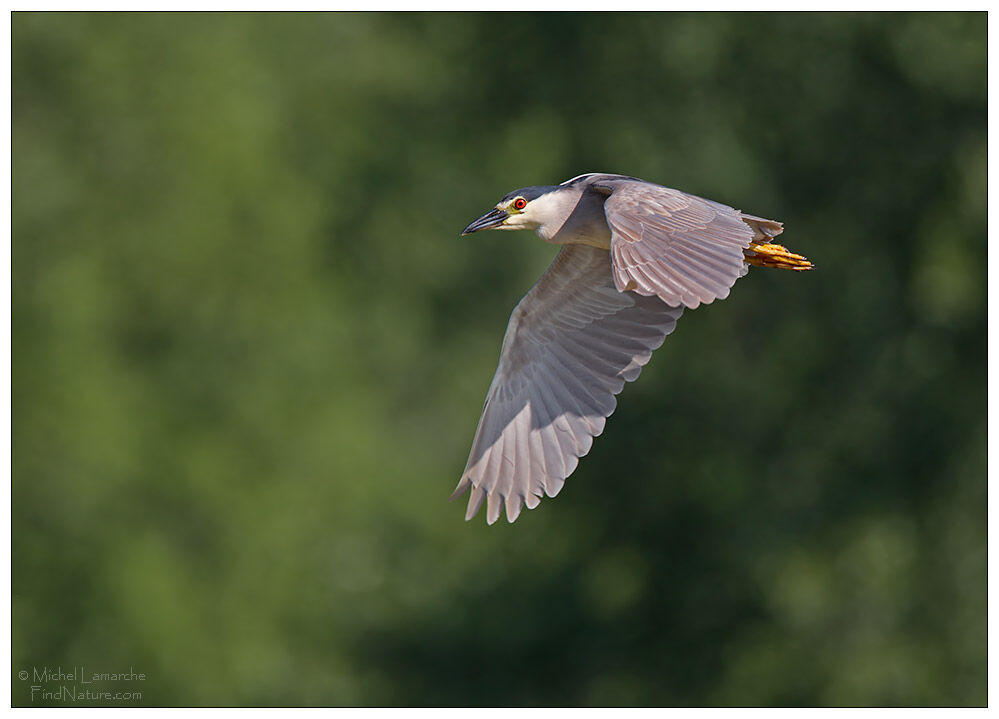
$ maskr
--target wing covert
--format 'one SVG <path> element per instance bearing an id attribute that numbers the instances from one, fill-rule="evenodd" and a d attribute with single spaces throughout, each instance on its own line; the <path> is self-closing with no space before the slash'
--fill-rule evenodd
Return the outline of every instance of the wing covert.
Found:
<path id="1" fill-rule="evenodd" d="M 728 206 L 670 188 L 634 180 L 609 178 L 594 180 L 593 188 L 607 195 L 603 208 L 612 234 L 611 251 L 615 284 L 620 291 L 631 290 L 646 296 L 656 295 L 669 305 L 695 308 L 700 304 L 726 298 L 736 280 L 745 274 L 745 251 L 753 240 L 768 240 L 783 231 L 780 223 L 747 215 Z"/>

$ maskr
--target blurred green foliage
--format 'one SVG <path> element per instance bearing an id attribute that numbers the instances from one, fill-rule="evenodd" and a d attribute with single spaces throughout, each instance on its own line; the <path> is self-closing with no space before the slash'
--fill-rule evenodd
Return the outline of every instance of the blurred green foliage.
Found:
<path id="1" fill-rule="evenodd" d="M 141 705 L 867 705 L 981 705 L 986 703 L 986 14 L 13 14 L 13 669 L 82 665 L 89 671 L 145 671 Z M 510 525 L 462 522 L 463 506 L 445 502 L 462 469 L 510 310 L 555 253 L 529 233 L 457 236 L 461 228 L 515 186 L 557 182 L 588 170 L 630 173 L 786 222 L 785 242 L 820 267 L 808 275 L 753 270 L 726 301 L 686 313 L 559 496 Z M 14 704 L 62 703 L 35 698 L 15 677 Z"/>

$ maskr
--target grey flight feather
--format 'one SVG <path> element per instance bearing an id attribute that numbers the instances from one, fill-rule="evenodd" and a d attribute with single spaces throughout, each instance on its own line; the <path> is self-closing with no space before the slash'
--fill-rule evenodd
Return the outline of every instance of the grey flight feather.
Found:
<path id="1" fill-rule="evenodd" d="M 674 328 L 683 308 L 668 306 L 655 297 L 617 290 L 608 251 L 583 245 L 565 245 L 542 278 L 517 305 L 509 321 L 498 366 L 487 396 L 468 462 L 452 499 L 471 489 L 466 518 L 471 518 L 487 501 L 487 521 L 494 524 L 505 506 L 508 521 L 515 521 L 524 504 L 533 509 L 543 496 L 555 496 L 615 409 L 617 396 L 626 382 L 635 380 L 655 349 Z"/>
<path id="2" fill-rule="evenodd" d="M 613 259 L 615 285 L 621 291 L 631 290 L 646 296 L 657 296 L 669 305 L 692 308 L 727 297 L 736 280 L 744 274 L 745 264 L 744 252 L 753 240 L 768 240 L 783 231 L 779 223 L 747 215 L 728 206 L 666 187 L 630 178 L 596 175 L 590 180 L 593 190 L 608 195 L 604 203 L 604 212 L 612 234 L 610 251 Z"/>

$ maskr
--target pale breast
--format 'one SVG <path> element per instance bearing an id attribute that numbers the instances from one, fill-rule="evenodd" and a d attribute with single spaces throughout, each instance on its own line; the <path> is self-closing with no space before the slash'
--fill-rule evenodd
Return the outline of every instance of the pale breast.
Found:
<path id="1" fill-rule="evenodd" d="M 582 192 L 578 201 L 561 226 L 548 236 L 539 230 L 539 235 L 547 241 L 556 244 L 582 244 L 606 250 L 610 249 L 611 235 L 603 208 L 605 196 L 594 192 Z"/>

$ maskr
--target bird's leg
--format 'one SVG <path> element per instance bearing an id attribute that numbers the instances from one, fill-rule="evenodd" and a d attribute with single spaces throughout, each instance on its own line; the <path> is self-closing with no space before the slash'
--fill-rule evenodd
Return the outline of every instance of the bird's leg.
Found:
<path id="1" fill-rule="evenodd" d="M 752 242 L 744 252 L 746 262 L 751 265 L 798 271 L 810 270 L 814 268 L 813 264 L 803 256 L 792 253 L 783 246 L 778 244 Z"/>

